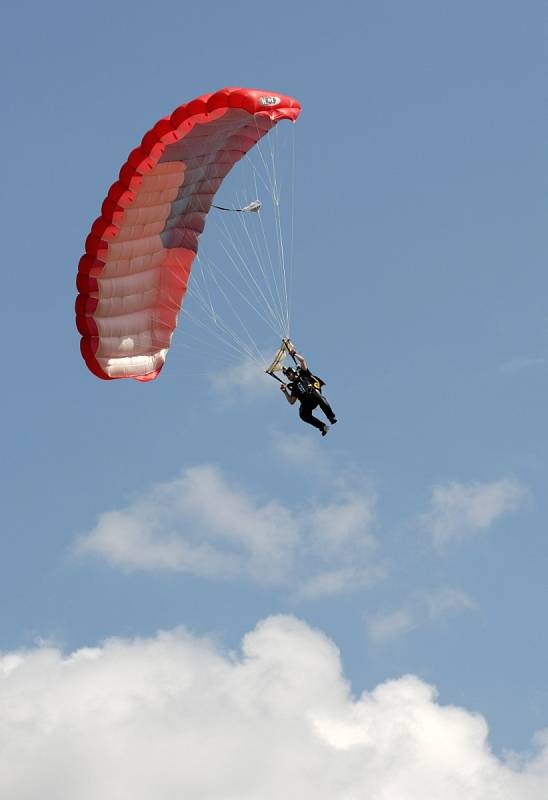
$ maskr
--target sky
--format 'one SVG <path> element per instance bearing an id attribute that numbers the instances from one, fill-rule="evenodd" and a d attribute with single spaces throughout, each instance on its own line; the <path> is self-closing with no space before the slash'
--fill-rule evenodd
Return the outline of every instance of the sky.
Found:
<path id="1" fill-rule="evenodd" d="M 548 281 L 546 268 L 547 8 L 543 2 L 450 2 L 226 3 L 66 3 L 13 3 L 5 10 L 0 39 L 3 109 L 1 334 L 3 342 L 0 603 L 0 794 L 15 800 L 147 797 L 246 798 L 492 798 L 534 800 L 548 795 L 547 483 Z M 75 274 L 87 233 L 120 166 L 155 121 L 192 97 L 229 85 L 258 87 L 298 97 L 304 111 L 294 127 L 295 205 L 291 336 L 325 386 L 340 422 L 322 439 L 261 375 L 216 373 L 203 355 L 201 375 L 188 371 L 180 325 L 165 368 L 156 382 L 99 381 L 85 368 L 74 323 Z M 201 236 L 204 249 L 215 244 L 214 226 Z"/>

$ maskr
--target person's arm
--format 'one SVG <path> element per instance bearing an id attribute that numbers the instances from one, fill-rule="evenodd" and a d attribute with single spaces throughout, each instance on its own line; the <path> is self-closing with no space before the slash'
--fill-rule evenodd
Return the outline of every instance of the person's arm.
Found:
<path id="1" fill-rule="evenodd" d="M 308 366 L 304 356 L 297 353 L 293 344 L 290 339 L 283 339 L 284 342 L 288 351 L 294 358 L 298 363 L 301 368 L 308 371 Z"/>
<path id="2" fill-rule="evenodd" d="M 297 398 L 293 396 L 289 393 L 288 392 L 286 384 L 282 383 L 280 387 L 281 390 L 284 394 L 289 404 L 293 405 L 296 401 Z"/>
<path id="3" fill-rule="evenodd" d="M 308 365 L 304 356 L 302 356 L 295 350 L 295 346 L 291 340 L 292 339 L 282 339 L 282 342 L 286 345 L 287 351 L 295 360 L 302 369 L 308 369 Z"/>

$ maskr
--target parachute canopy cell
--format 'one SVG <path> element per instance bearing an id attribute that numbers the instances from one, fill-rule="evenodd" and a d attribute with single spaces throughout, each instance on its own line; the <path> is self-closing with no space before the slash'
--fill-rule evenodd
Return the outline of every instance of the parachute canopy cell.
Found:
<path id="1" fill-rule="evenodd" d="M 297 120 L 301 105 L 292 97 L 256 89 L 228 87 L 211 94 L 206 94 L 178 107 L 170 116 L 162 118 L 145 134 L 139 147 L 132 151 L 103 203 L 101 214 L 92 225 L 78 269 L 76 311 L 76 324 L 81 336 L 81 351 L 89 370 L 102 379 L 129 378 L 146 381 L 156 378 L 163 367 L 187 287 L 191 268 L 213 199 L 224 178 L 239 160 L 282 119 Z"/>

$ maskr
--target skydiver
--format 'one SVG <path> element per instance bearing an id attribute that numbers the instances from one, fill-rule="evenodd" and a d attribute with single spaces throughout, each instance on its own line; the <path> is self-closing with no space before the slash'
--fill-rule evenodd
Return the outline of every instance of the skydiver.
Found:
<path id="1" fill-rule="evenodd" d="M 296 369 L 292 367 L 283 368 L 283 373 L 289 380 L 288 384 L 282 383 L 280 387 L 288 402 L 292 405 L 298 400 L 300 401 L 299 415 L 302 420 L 320 430 L 322 436 L 326 435 L 330 427 L 311 413 L 318 405 L 331 424 L 335 424 L 337 420 L 333 411 L 327 400 L 322 394 L 322 387 L 325 382 L 311 373 L 304 357 L 296 352 L 294 347 L 290 340 L 284 340 L 288 351 L 299 365 Z"/>

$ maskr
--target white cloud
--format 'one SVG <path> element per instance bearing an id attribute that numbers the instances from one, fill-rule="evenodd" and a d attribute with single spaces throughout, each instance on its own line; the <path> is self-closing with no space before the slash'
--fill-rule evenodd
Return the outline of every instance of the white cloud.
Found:
<path id="1" fill-rule="evenodd" d="M 298 537 L 298 527 L 289 510 L 275 500 L 261 503 L 243 491 L 229 484 L 217 468 L 210 466 L 189 467 L 177 480 L 156 486 L 145 492 L 140 499 L 121 510 L 101 513 L 94 529 L 80 539 L 78 547 L 79 554 L 94 554 L 107 558 L 112 564 L 131 570 L 141 569 L 182 571 L 210 577 L 248 576 L 260 580 L 279 580 L 291 565 Z"/>
<path id="2" fill-rule="evenodd" d="M 346 463 L 343 469 L 338 461 L 334 463 L 316 438 L 303 434 L 289 437 L 274 437 L 273 442 L 274 451 L 284 464 L 305 472 L 306 476 L 312 479 L 317 493 L 321 494 L 322 502 L 312 502 L 306 514 L 316 548 L 324 553 L 326 559 L 337 553 L 344 554 L 350 559 L 355 556 L 357 548 L 363 551 L 375 549 L 376 539 L 371 533 L 375 525 L 377 496 L 371 484 L 359 470 L 350 468 Z"/>
<path id="3" fill-rule="evenodd" d="M 283 435 L 275 435 L 272 442 L 274 450 L 284 463 L 300 469 L 304 468 L 313 470 L 314 474 L 327 474 L 328 464 L 325 449 L 321 447 L 319 439 L 306 434 L 293 434 L 290 436 L 284 433 Z M 332 477 L 332 470 L 328 472 Z"/>
<path id="4" fill-rule="evenodd" d="M 399 609 L 387 614 L 377 615 L 367 619 L 367 627 L 369 636 L 376 641 L 386 641 L 398 638 L 412 630 L 416 627 L 416 622 L 413 614 L 409 611 L 405 609 Z"/>
<path id="5" fill-rule="evenodd" d="M 210 384 L 216 397 L 222 398 L 223 402 L 244 399 L 271 392 L 275 388 L 273 379 L 260 368 L 255 360 L 246 359 L 232 365 L 217 370 L 209 376 Z"/>
<path id="6" fill-rule="evenodd" d="M 479 532 L 488 528 L 504 515 L 517 510 L 527 496 L 527 489 L 516 480 L 507 478 L 488 483 L 478 483 L 466 484 L 453 482 L 433 487 L 430 503 L 430 510 L 422 516 L 422 522 L 436 544 L 441 545 L 451 540 L 461 539 Z"/>
<path id="7" fill-rule="evenodd" d="M 336 490 L 322 503 L 314 503 L 309 507 L 301 502 L 294 508 L 276 499 L 260 500 L 230 482 L 218 468 L 206 465 L 187 468 L 180 477 L 143 492 L 140 498 L 123 508 L 102 513 L 93 529 L 79 538 L 76 549 L 79 555 L 96 555 L 125 570 L 165 570 L 186 572 L 210 578 L 244 578 L 261 582 L 303 585 L 312 580 L 308 595 L 318 595 L 324 586 L 327 593 L 356 587 L 379 577 L 381 573 L 372 563 L 373 537 L 370 531 L 374 521 L 375 496 L 365 490 Z M 326 563 L 338 578 L 326 580 Z M 350 581 L 344 584 L 345 569 Z"/>
<path id="8" fill-rule="evenodd" d="M 435 621 L 466 611 L 472 611 L 477 609 L 477 603 L 465 592 L 457 588 L 446 586 L 430 592 L 426 592 L 422 593 L 421 600 L 423 605 L 426 609 L 430 620 Z"/>
<path id="9" fill-rule="evenodd" d="M 361 547 L 373 547 L 375 538 L 363 532 L 370 529 L 374 520 L 375 508 L 375 497 L 364 492 L 345 492 L 338 501 L 311 509 L 309 516 L 309 522 L 318 545 L 324 552 L 331 554 L 347 549 L 352 542 L 359 541 Z"/>
<path id="10" fill-rule="evenodd" d="M 386 577 L 386 568 L 380 564 L 376 564 L 369 567 L 358 568 L 350 566 L 329 570 L 321 571 L 304 580 L 299 588 L 298 594 L 304 597 L 313 597 L 333 595 L 352 590 L 361 587 L 374 585 Z"/>
<path id="11" fill-rule="evenodd" d="M 486 720 L 463 708 L 440 705 L 434 689 L 411 675 L 385 682 L 356 699 L 351 696 L 341 668 L 338 651 L 329 639 L 291 616 L 266 619 L 244 638 L 240 654 L 228 654 L 182 630 L 161 633 L 154 638 L 130 640 L 110 639 L 97 648 L 84 648 L 66 656 L 50 646 L 0 657 L 0 796 L 14 800 L 91 800 L 211 798 L 278 800 L 289 796 L 305 800 L 386 800 L 544 800 L 548 794 L 548 746 L 546 737 L 537 737 L 535 756 L 512 761 L 496 758 L 488 747 Z"/>
<path id="12" fill-rule="evenodd" d="M 465 592 L 454 587 L 444 586 L 434 590 L 416 592 L 405 606 L 389 613 L 365 617 L 369 637 L 377 642 L 385 642 L 400 638 L 415 629 L 430 624 L 439 622 L 447 617 L 451 617 L 466 611 L 472 611 L 477 609 L 477 603 Z"/>

